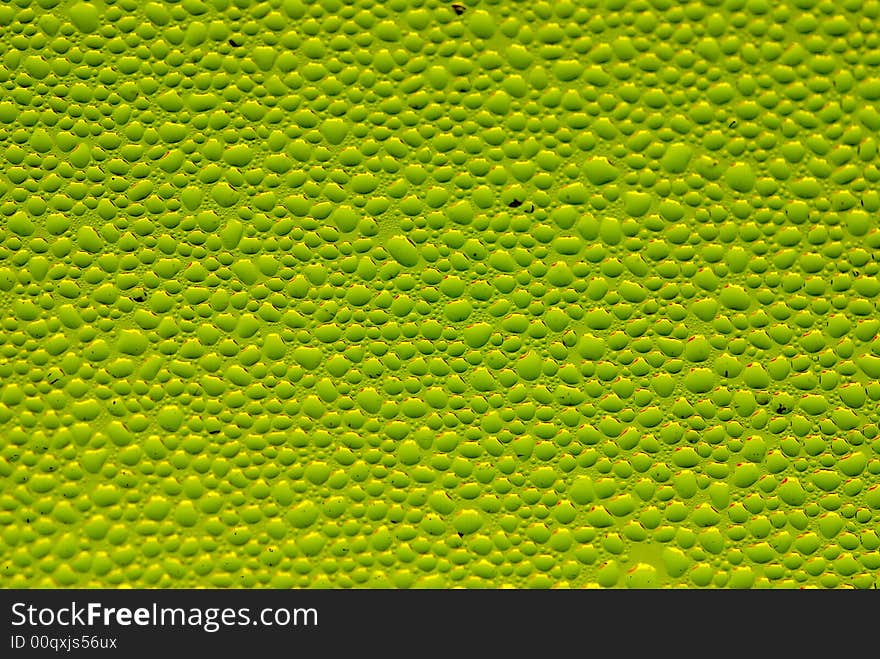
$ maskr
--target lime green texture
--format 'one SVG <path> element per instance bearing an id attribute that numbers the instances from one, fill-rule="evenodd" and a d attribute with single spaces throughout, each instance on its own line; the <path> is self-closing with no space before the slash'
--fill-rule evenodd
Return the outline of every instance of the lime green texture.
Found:
<path id="1" fill-rule="evenodd" d="M 880 6 L 876 0 L 546 1 L 328 0 L 12 0 L 0 4 L 0 587 L 877 587 L 880 568 L 880 378 L 878 132 L 880 125 Z"/>

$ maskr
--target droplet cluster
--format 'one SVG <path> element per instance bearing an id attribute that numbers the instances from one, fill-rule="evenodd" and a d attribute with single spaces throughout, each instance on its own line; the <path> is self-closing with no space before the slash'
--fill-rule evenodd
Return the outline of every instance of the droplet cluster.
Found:
<path id="1" fill-rule="evenodd" d="M 14 0 L 0 4 L 0 586 L 276 587 L 877 587 L 880 568 L 880 376 L 878 131 L 880 127 L 880 3 L 875 0 L 550 1 L 330 0 Z"/>

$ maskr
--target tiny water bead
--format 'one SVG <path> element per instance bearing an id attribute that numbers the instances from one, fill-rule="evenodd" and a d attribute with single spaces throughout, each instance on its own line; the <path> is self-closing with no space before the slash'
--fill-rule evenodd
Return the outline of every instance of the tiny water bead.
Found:
<path id="1" fill-rule="evenodd" d="M 244 0 L 160 1 L 6 3 L 0 10 L 0 567 L 4 587 L 140 587 L 877 587 L 880 564 L 880 378 L 878 227 L 877 99 L 875 4 L 724 2 L 681 5 L 605 2 Z"/>

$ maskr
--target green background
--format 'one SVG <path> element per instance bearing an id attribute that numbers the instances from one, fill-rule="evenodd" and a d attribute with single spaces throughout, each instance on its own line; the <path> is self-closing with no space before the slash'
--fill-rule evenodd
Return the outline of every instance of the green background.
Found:
<path id="1" fill-rule="evenodd" d="M 0 5 L 0 586 L 351 587 L 876 587 L 880 557 L 879 320 L 877 131 L 880 127 L 880 3 L 873 0 L 517 2 L 193 0 L 179 2 L 16 0 Z"/>

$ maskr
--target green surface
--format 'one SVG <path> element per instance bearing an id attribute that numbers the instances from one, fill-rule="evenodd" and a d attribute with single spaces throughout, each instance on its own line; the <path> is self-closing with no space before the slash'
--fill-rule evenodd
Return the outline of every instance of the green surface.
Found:
<path id="1" fill-rule="evenodd" d="M 567 586 L 878 587 L 880 503 L 878 248 L 880 89 L 880 3 L 872 0 L 718 1 L 402 2 L 187 0 L 181 2 L 14 0 L 0 9 L 0 585 L 187 587 Z"/>

